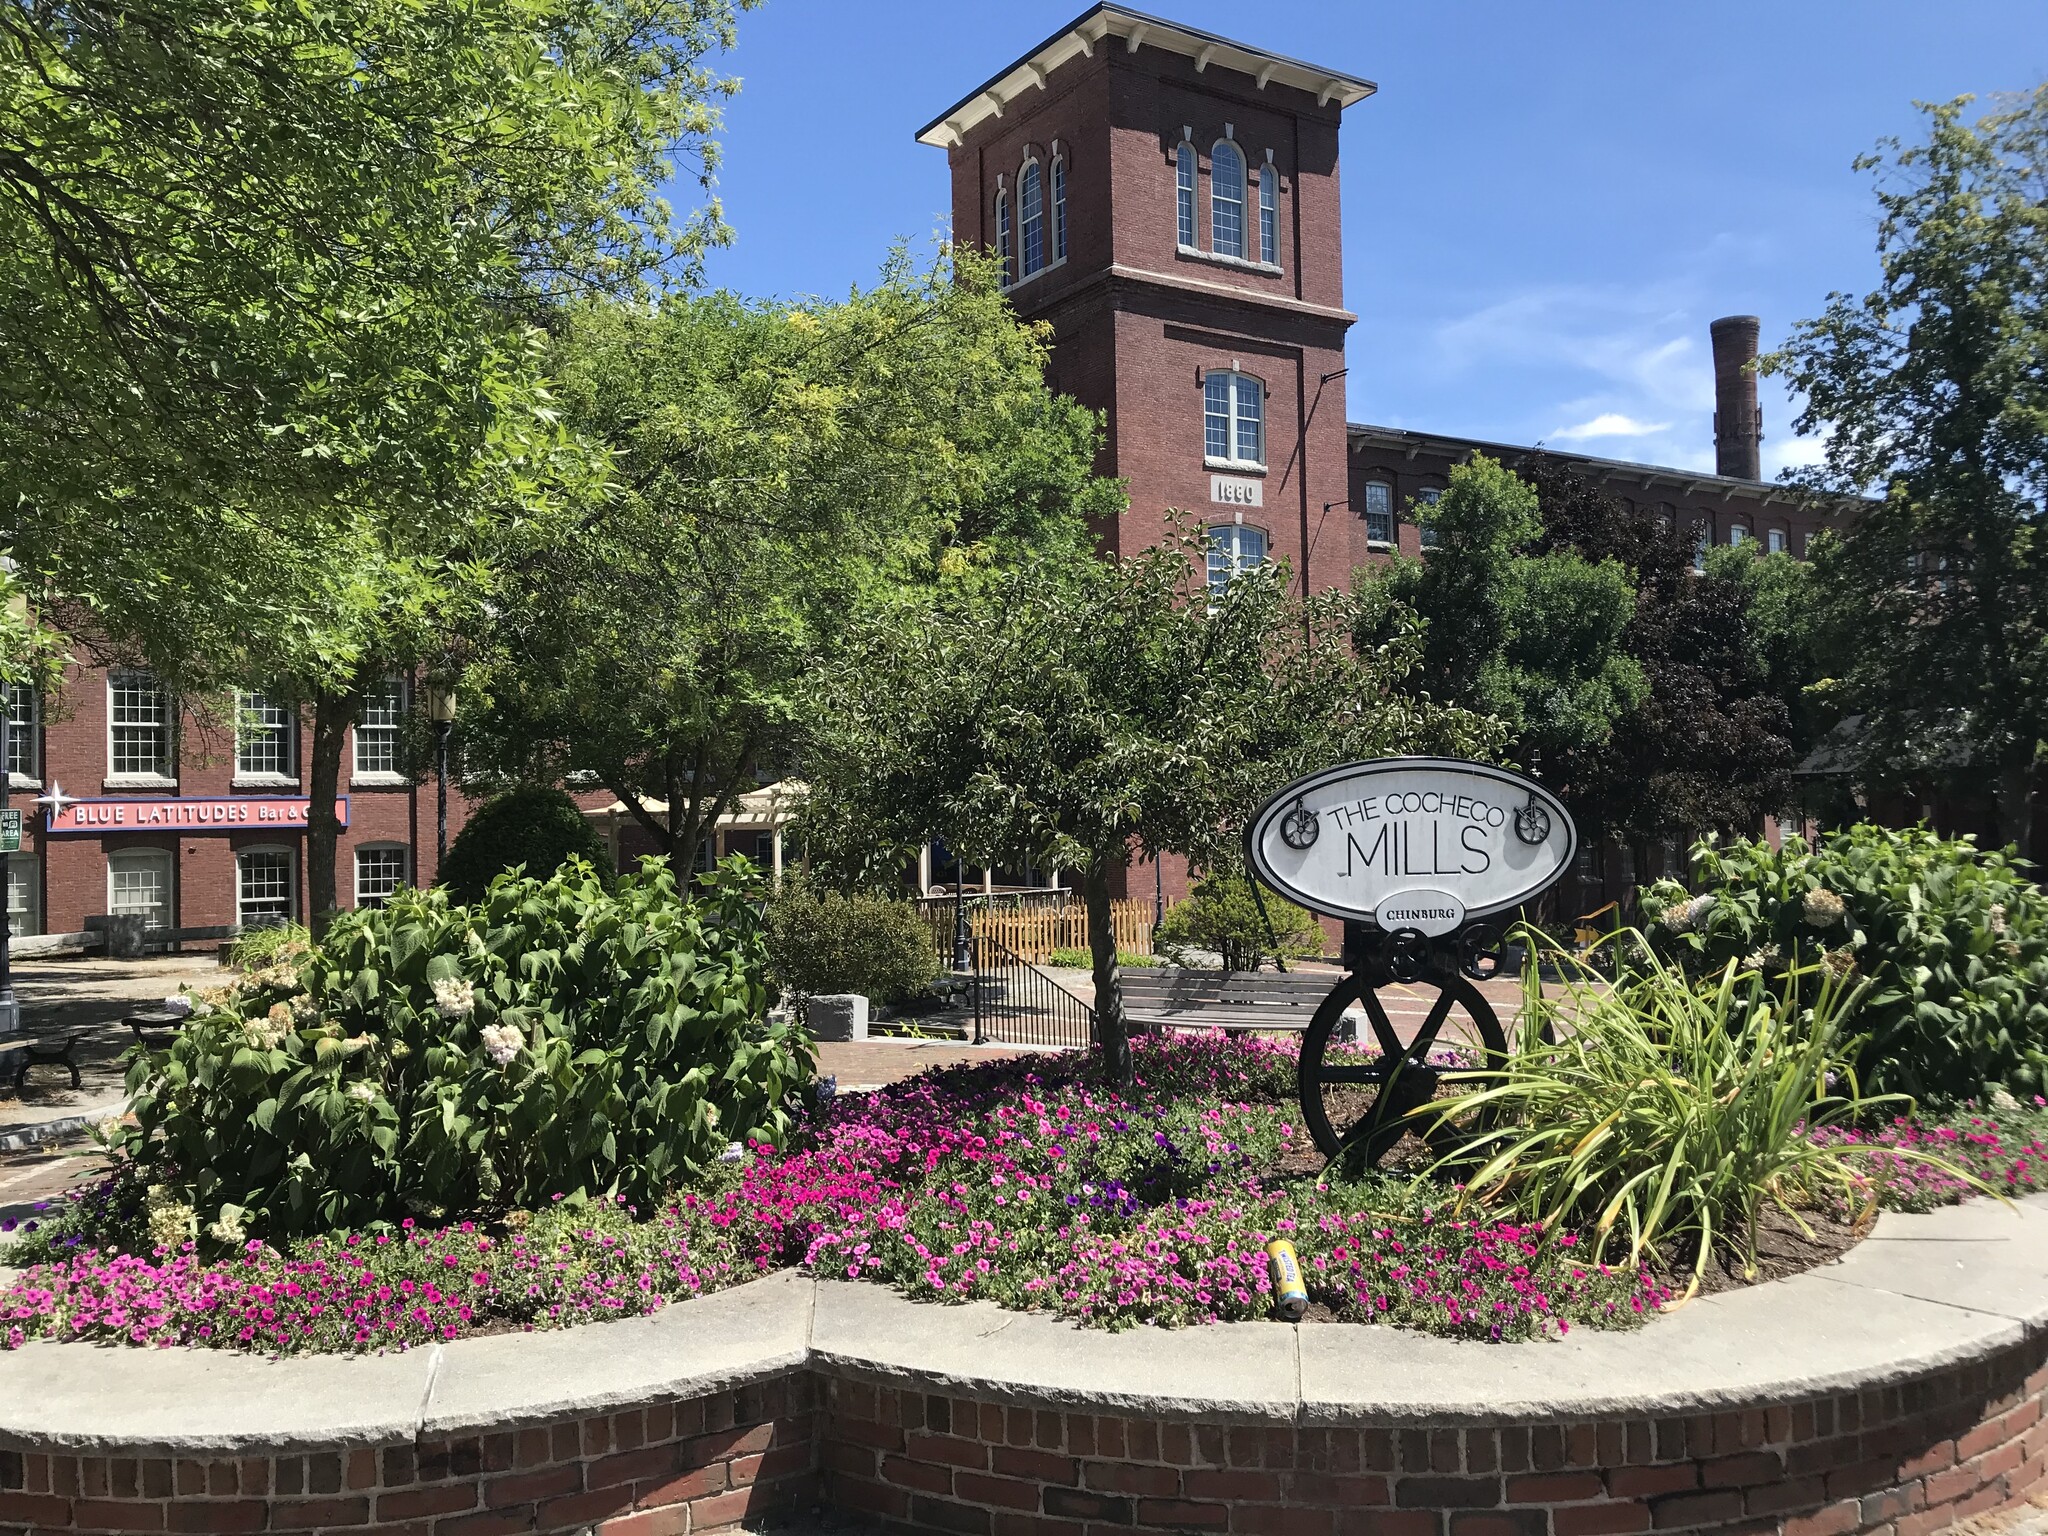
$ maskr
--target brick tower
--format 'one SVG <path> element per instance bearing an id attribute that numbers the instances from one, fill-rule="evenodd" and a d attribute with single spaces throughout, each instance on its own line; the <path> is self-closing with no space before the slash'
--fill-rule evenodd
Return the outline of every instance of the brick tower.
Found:
<path id="1" fill-rule="evenodd" d="M 1196 515 L 1208 530 L 1212 578 L 1261 559 L 1286 559 L 1305 590 L 1344 585 L 1368 555 L 1362 519 L 1348 514 L 1343 339 L 1354 317 L 1343 308 L 1338 169 L 1340 111 L 1373 92 L 1373 84 L 1109 4 L 1098 5 L 949 108 L 917 136 L 949 153 L 955 238 L 999 253 L 1018 313 L 1053 328 L 1052 386 L 1104 414 L 1107 435 L 1100 471 L 1127 480 L 1131 509 L 1103 538 L 1111 551 L 1142 547 L 1162 537 L 1169 507 Z"/>

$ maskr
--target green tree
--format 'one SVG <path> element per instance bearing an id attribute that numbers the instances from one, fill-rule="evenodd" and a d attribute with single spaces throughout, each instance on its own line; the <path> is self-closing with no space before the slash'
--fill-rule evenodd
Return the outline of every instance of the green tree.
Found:
<path id="1" fill-rule="evenodd" d="M 1618 563 L 1637 596 L 1620 643 L 1642 668 L 1646 692 L 1605 737 L 1558 756 L 1548 769 L 1588 838 L 1615 835 L 1633 846 L 1638 870 L 1646 868 L 1651 847 L 1667 839 L 1687 841 L 1704 829 L 1746 831 L 1787 802 L 1793 758 L 1789 719 L 1751 632 L 1750 591 L 1727 573 L 1693 571 L 1690 531 L 1668 523 L 1649 507 L 1630 505 L 1561 465 L 1540 460 L 1526 472 L 1537 494 L 1544 526 L 1537 548 Z"/>
<path id="2" fill-rule="evenodd" d="M 1016 860 L 1077 872 L 1089 918 L 1098 1038 L 1111 1077 L 1126 1081 L 1130 1065 L 1110 907 L 1114 886 L 1132 857 L 1175 853 L 1204 871 L 1232 868 L 1249 815 L 1290 777 L 1340 758 L 1430 749 L 1484 755 L 1499 744 L 1491 721 L 1413 697 L 1401 687 L 1417 658 L 1412 624 L 1361 656 L 1351 646 L 1355 602 L 1343 593 L 1294 600 L 1284 563 L 1244 573 L 1219 592 L 1205 586 L 1200 544 L 1186 538 L 1118 560 L 1044 558 L 998 576 L 946 580 L 859 619 L 847 645 L 819 675 L 804 832 L 815 855 L 842 868 L 899 869 L 919 844 L 935 836 L 981 865 Z"/>
<path id="3" fill-rule="evenodd" d="M 1762 364 L 1805 398 L 1797 430 L 1822 437 L 1822 459 L 1801 478 L 1827 490 L 1881 495 L 1839 542 L 1816 550 L 1823 641 L 1839 672 L 1844 705 L 1865 715 L 1864 754 L 1874 773 L 1923 758 L 1930 735 L 1959 734 L 1977 763 L 1998 772 L 2004 834 L 2026 847 L 2028 785 L 2048 734 L 2048 553 L 2039 519 L 2048 500 L 2048 84 L 2000 110 L 1966 122 L 1969 96 L 1929 107 L 1926 142 L 1884 141 L 1855 168 L 1877 173 L 1879 284 L 1860 300 L 1840 293 Z"/>
<path id="4" fill-rule="evenodd" d="M 508 510 L 546 498 L 568 459 L 543 382 L 539 323 L 578 295 L 683 279 L 723 227 L 714 202 L 678 223 L 659 192 L 678 156 L 709 181 L 720 100 L 730 88 L 704 61 L 732 38 L 735 0 L 489 0 L 455 9 L 366 0 L 308 9 L 243 0 L 90 1 L 11 9 L 0 26 L 0 306 L 0 533 L 48 622 L 71 629 L 89 649 L 145 662 L 188 698 L 251 683 L 314 708 L 308 872 L 315 925 L 334 904 L 332 795 L 347 724 L 367 684 L 430 653 L 481 597 L 480 563 Z"/>
<path id="5" fill-rule="evenodd" d="M 1508 730 L 1510 752 L 1539 772 L 1561 766 L 1572 754 L 1605 744 L 1618 718 L 1641 704 L 1648 690 L 1642 664 L 1625 649 L 1624 636 L 1635 610 L 1635 594 L 1623 566 L 1611 557 L 1586 558 L 1570 548 L 1541 549 L 1543 527 L 1536 488 L 1492 458 L 1477 454 L 1450 470 L 1448 487 L 1435 505 L 1418 505 L 1412 512 L 1436 537 L 1434 552 L 1425 559 L 1401 557 L 1359 574 L 1367 602 L 1361 639 L 1371 639 L 1411 612 L 1424 624 L 1423 659 L 1411 682 L 1432 696 L 1500 719 Z"/>
<path id="6" fill-rule="evenodd" d="M 1091 476 L 1097 429 L 1090 414 L 1044 387 L 1044 335 L 1015 321 L 988 265 L 965 256 L 918 270 L 899 251 L 876 287 L 838 302 L 752 303 L 723 292 L 646 309 L 597 304 L 572 311 L 554 356 L 567 421 L 608 453 L 613 473 L 562 520 L 534 522 L 495 602 L 480 679 L 490 705 L 469 727 L 469 758 L 539 781 L 587 771 L 616 795 L 681 873 L 688 871 L 735 797 L 795 763 L 804 731 L 801 687 L 864 605 L 940 573 L 1071 553 L 1083 544 L 1088 519 L 1120 510 L 1116 487 Z"/>

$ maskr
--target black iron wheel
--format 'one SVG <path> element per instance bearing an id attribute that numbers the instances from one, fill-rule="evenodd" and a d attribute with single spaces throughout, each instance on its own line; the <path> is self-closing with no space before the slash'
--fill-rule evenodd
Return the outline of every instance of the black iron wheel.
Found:
<path id="1" fill-rule="evenodd" d="M 1497 1118 L 1490 1105 L 1453 1120 L 1407 1117 L 1431 1101 L 1472 1091 L 1505 1062 L 1507 1047 L 1499 1020 L 1484 995 L 1462 974 L 1434 974 L 1409 982 L 1386 982 L 1387 991 L 1430 1000 L 1422 1024 L 1404 1044 L 1381 996 L 1365 975 L 1347 975 L 1321 1004 L 1307 1030 L 1300 1057 L 1299 1092 L 1305 1123 L 1319 1150 L 1355 1171 L 1378 1166 L 1405 1136 L 1419 1135 L 1427 1152 L 1439 1157 L 1453 1153 L 1460 1142 L 1491 1127 Z M 1362 1002 L 1371 1030 L 1360 1051 L 1332 1046 L 1347 1007 Z M 1439 1045 L 1459 1049 L 1468 1064 L 1432 1065 L 1427 1058 Z"/>

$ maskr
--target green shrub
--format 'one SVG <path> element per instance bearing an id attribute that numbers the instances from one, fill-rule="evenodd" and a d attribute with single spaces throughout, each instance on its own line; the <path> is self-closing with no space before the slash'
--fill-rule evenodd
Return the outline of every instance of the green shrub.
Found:
<path id="1" fill-rule="evenodd" d="M 370 1225 L 410 1215 L 437 1218 L 618 1193 L 646 1209 L 674 1179 L 703 1171 L 735 1139 L 779 1140 L 791 1124 L 792 1096 L 812 1075 L 804 1036 L 765 1021 L 764 950 L 748 872 L 730 860 L 689 900 L 656 860 L 609 892 L 593 867 L 577 859 L 545 880 L 501 875 L 476 906 L 453 905 L 444 891 L 398 891 L 385 908 L 342 914 L 299 967 L 272 967 L 224 996 L 209 992 L 167 1052 L 136 1048 L 127 1077 L 136 1121 L 121 1143 L 199 1230 L 222 1242 Z"/>
<path id="2" fill-rule="evenodd" d="M 1522 1008 L 1509 1060 L 1473 1091 L 1437 1101 L 1414 1113 L 1447 1122 L 1487 1111 L 1501 1120 L 1455 1152 L 1468 1199 L 1499 1207 L 1556 1229 L 1591 1230 L 1597 1262 L 1617 1246 L 1632 1264 L 1670 1244 L 1692 1262 L 1695 1282 L 1718 1246 L 1732 1247 L 1754 1276 L 1759 1216 L 1769 1204 L 1805 1225 L 1800 1212 L 1831 1198 L 1857 1209 L 1876 1199 L 1861 1170 L 1871 1159 L 1939 1162 L 1908 1149 L 1842 1143 L 1811 1132 L 1848 1123 L 1882 1104 L 1904 1108 L 1903 1099 L 1862 1098 L 1842 1048 L 1841 1019 L 1854 991 L 1824 966 L 1767 977 L 1729 962 L 1708 985 L 1642 950 L 1619 984 L 1539 940 L 1525 969 Z M 1563 988 L 1546 997 L 1534 951 L 1541 946 L 1566 974 Z M 1626 931 L 1607 942 L 1640 945 L 1640 936 Z"/>
<path id="3" fill-rule="evenodd" d="M 1156 951 L 1178 964 L 1190 950 L 1220 953 L 1226 971 L 1253 971 L 1277 955 L 1288 960 L 1322 955 L 1326 940 L 1314 917 L 1305 909 L 1267 892 L 1263 905 L 1271 926 L 1270 934 L 1248 880 L 1236 875 L 1217 875 L 1198 881 L 1189 899 L 1169 909 L 1155 931 L 1154 944 Z"/>
<path id="4" fill-rule="evenodd" d="M 1822 968 L 1871 982 L 1844 1029 L 1858 1041 L 1855 1060 L 1864 1083 L 1875 1092 L 1903 1092 L 1928 1105 L 1947 1108 L 2001 1087 L 2023 1097 L 2048 1090 L 2048 902 L 2003 853 L 1981 853 L 1970 839 L 1945 840 L 1922 828 L 1903 831 L 1860 825 L 1828 835 L 1814 852 L 1795 841 L 1781 851 L 1744 839 L 1723 847 L 1708 839 L 1694 849 L 1694 892 L 1663 880 L 1642 895 L 1652 945 L 1696 977 L 1716 975 L 1731 959 L 1767 971 L 1797 970 L 1807 998 L 1817 993 Z"/>
<path id="5" fill-rule="evenodd" d="M 782 992 L 795 998 L 854 992 L 879 1003 L 901 1002 L 921 993 L 939 973 L 939 960 L 931 927 L 911 902 L 862 891 L 848 894 L 824 890 L 792 878 L 770 901 L 766 915 L 770 974 Z"/>
<path id="6" fill-rule="evenodd" d="M 228 944 L 225 958 L 230 966 L 243 971 L 254 971 L 278 963 L 297 963 L 311 948 L 311 933 L 304 925 L 288 922 L 250 929 L 239 935 Z"/>
<path id="7" fill-rule="evenodd" d="M 1092 955 L 1085 949 L 1056 948 L 1050 952 L 1046 963 L 1056 967 L 1087 970 L 1092 967 Z M 1119 951 L 1116 962 L 1120 968 L 1156 968 L 1164 963 L 1159 956 L 1153 954 Z"/>
<path id="8" fill-rule="evenodd" d="M 612 875 L 610 855 L 597 829 L 566 792 L 550 786 L 522 785 L 492 798 L 471 814 L 450 847 L 439 879 L 458 903 L 476 903 L 498 874 L 520 866 L 528 876 L 545 879 L 572 857 L 586 859 L 607 881 Z"/>

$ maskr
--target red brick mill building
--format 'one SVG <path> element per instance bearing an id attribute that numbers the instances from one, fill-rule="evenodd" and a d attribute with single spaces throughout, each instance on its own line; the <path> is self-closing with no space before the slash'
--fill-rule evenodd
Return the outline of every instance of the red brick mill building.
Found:
<path id="1" fill-rule="evenodd" d="M 1705 474 L 1348 422 L 1344 341 L 1355 316 L 1343 290 L 1340 144 L 1343 113 L 1373 96 L 1373 83 L 1113 5 L 1098 5 L 969 92 L 917 135 L 949 156 L 955 235 L 1002 253 L 1018 313 L 1052 327 L 1051 384 L 1102 413 L 1107 433 L 1099 469 L 1128 483 L 1130 508 L 1103 536 L 1112 551 L 1157 542 L 1170 507 L 1194 511 L 1206 525 L 1212 580 L 1264 559 L 1286 558 L 1307 590 L 1347 584 L 1355 567 L 1421 543 L 1407 508 L 1440 492 L 1451 466 L 1477 448 L 1516 464 L 1540 458 L 1566 463 L 1633 503 L 1652 505 L 1705 544 L 1754 539 L 1798 553 L 1829 515 L 1759 477 L 1754 318 L 1716 322 L 1717 474 Z M 306 725 L 258 695 L 193 715 L 142 673 L 80 667 L 50 706 L 18 690 L 10 780 L 15 804 L 59 790 L 81 803 L 31 815 L 25 851 L 10 862 L 9 917 L 17 934 L 77 932 L 96 913 L 138 913 L 157 927 L 204 927 L 303 915 Z M 404 760 L 414 681 L 395 677 L 372 699 L 349 738 L 341 787 L 347 814 L 336 883 L 343 908 L 377 900 L 397 884 L 434 879 L 434 785 Z M 636 829 L 609 815 L 615 848 L 629 858 L 642 850 Z M 1165 868 L 1157 886 L 1168 900 L 1185 890 L 1184 871 Z M 748 830 L 729 845 L 765 856 L 767 833 Z M 1132 895 L 1153 894 L 1153 871 L 1131 871 Z M 451 836 L 465 803 L 451 792 Z M 586 797 L 601 818 L 609 795 Z"/>

